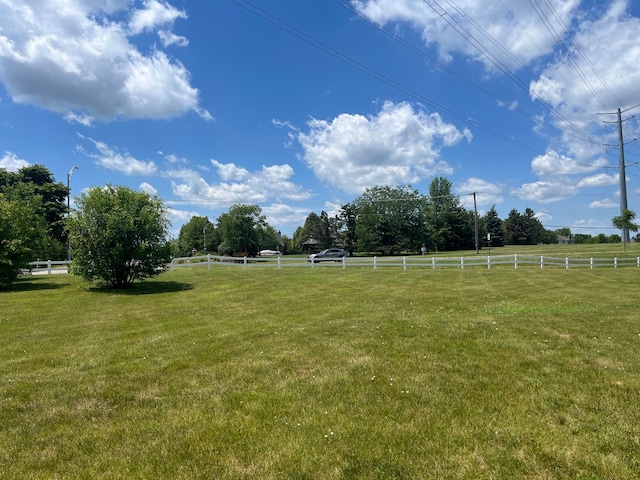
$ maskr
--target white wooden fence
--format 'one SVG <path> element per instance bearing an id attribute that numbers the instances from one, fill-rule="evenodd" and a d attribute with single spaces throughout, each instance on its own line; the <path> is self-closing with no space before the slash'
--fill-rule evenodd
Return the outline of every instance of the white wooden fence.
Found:
<path id="1" fill-rule="evenodd" d="M 451 257 L 429 256 L 389 257 L 346 257 L 337 262 L 324 261 L 320 262 L 314 261 L 310 262 L 304 257 L 232 257 L 211 255 L 173 258 L 168 269 L 173 270 L 177 268 L 205 266 L 209 269 L 223 267 L 239 267 L 244 268 L 267 267 L 277 268 L 296 267 L 319 268 L 331 267 L 335 268 L 366 267 L 375 269 L 387 267 L 399 267 L 405 270 L 409 268 L 457 268 L 462 269 L 474 267 L 481 267 L 490 269 L 495 266 L 511 265 L 516 269 L 523 266 L 535 266 L 542 269 L 555 267 L 566 268 L 587 268 L 591 269 L 605 267 L 615 268 L 632 266 L 640 269 L 640 257 L 626 258 L 586 258 L 539 256 L 516 254 L 512 255 L 484 256 Z"/>
<path id="2" fill-rule="evenodd" d="M 66 273 L 68 272 L 68 268 L 71 262 L 66 260 L 60 261 L 56 261 L 48 260 L 46 261 L 34 261 L 29 263 L 29 270 L 23 273 L 39 274 L 37 273 L 43 274 Z"/>
<path id="3" fill-rule="evenodd" d="M 216 268 L 231 267 L 250 268 L 263 267 L 280 268 L 295 267 L 318 268 L 339 268 L 364 267 L 376 269 L 390 267 L 406 269 L 411 268 L 426 268 L 430 269 L 449 268 L 457 268 L 462 269 L 476 267 L 491 268 L 497 266 L 512 266 L 516 269 L 526 266 L 534 266 L 538 268 L 583 268 L 590 269 L 607 267 L 611 268 L 632 267 L 640 268 L 640 257 L 587 258 L 540 256 L 515 254 L 513 255 L 451 257 L 434 256 L 384 257 L 346 257 L 337 262 L 324 261 L 320 262 L 309 262 L 306 257 L 233 257 L 212 255 L 174 258 L 168 266 L 169 270 L 188 267 L 199 267 Z M 70 261 L 54 261 L 49 260 L 29 262 L 29 273 L 42 274 L 67 273 Z"/>

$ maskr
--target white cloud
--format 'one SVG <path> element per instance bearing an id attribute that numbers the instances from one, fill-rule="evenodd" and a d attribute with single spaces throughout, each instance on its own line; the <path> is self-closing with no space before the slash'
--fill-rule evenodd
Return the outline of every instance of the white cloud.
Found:
<path id="1" fill-rule="evenodd" d="M 4 155 L 0 159 L 0 168 L 4 169 L 11 172 L 16 172 L 21 168 L 26 167 L 30 165 L 30 163 L 20 158 L 13 152 L 5 151 Z"/>
<path id="2" fill-rule="evenodd" d="M 72 112 L 68 112 L 64 117 L 67 122 L 73 124 L 80 124 L 88 127 L 92 126 L 94 119 L 92 116 L 84 114 Z"/>
<path id="3" fill-rule="evenodd" d="M 153 196 L 158 194 L 158 190 L 148 183 L 146 182 L 142 182 L 139 186 L 140 190 L 141 190 Z"/>
<path id="4" fill-rule="evenodd" d="M 606 199 L 591 202 L 589 205 L 589 208 L 596 209 L 602 209 L 619 208 L 620 204 L 620 203 L 613 200 L 609 198 L 604 198 Z"/>
<path id="5" fill-rule="evenodd" d="M 190 85 L 190 74 L 180 62 L 153 48 L 147 53 L 142 53 L 129 39 L 129 27 L 120 20 L 130 12 L 131 4 L 127 1 L 51 0 L 36 4 L 19 0 L 3 0 L 0 4 L 0 16 L 3 20 L 0 32 L 0 79 L 15 102 L 33 104 L 67 116 L 68 120 L 86 122 L 91 117 L 108 120 L 118 117 L 137 118 L 168 118 L 192 111 L 206 120 L 212 116 L 199 105 L 199 91 Z M 133 31 L 141 31 L 171 22 L 184 14 L 169 5 L 152 0 L 146 3 L 144 10 L 134 12 L 131 19 Z"/>
<path id="6" fill-rule="evenodd" d="M 602 173 L 583 178 L 578 182 L 577 186 L 578 188 L 587 187 L 595 187 L 617 185 L 619 182 L 619 175 L 610 175 L 605 173 Z"/>
<path id="7" fill-rule="evenodd" d="M 533 173 L 540 176 L 559 175 L 567 175 L 592 172 L 595 169 L 606 165 L 605 159 L 600 159 L 594 164 L 583 164 L 576 161 L 576 159 L 560 154 L 553 150 L 551 150 L 534 158 L 531 163 Z"/>
<path id="8" fill-rule="evenodd" d="M 549 214 L 545 212 L 536 212 L 534 216 L 536 218 L 542 223 L 544 224 L 549 222 L 553 219 L 552 215 Z"/>
<path id="9" fill-rule="evenodd" d="M 154 31 L 158 28 L 167 25 L 171 25 L 179 18 L 187 19 L 186 12 L 177 9 L 166 2 L 162 2 L 155 0 L 144 0 L 144 9 L 137 9 L 133 11 L 129 25 L 130 31 L 134 34 L 138 34 L 147 31 Z"/>
<path id="10" fill-rule="evenodd" d="M 437 113 L 429 114 L 413 108 L 408 102 L 399 103 L 385 102 L 377 115 L 367 117 L 357 114 L 341 114 L 330 121 L 313 119 L 308 122 L 308 133 L 295 132 L 295 137 L 304 150 L 302 158 L 319 179 L 348 193 L 360 193 L 369 187 L 384 185 L 411 184 L 437 174 L 450 174 L 453 170 L 446 162 L 440 159 L 440 151 L 442 147 L 455 145 L 464 139 L 471 140 L 472 136 L 468 130 L 460 131 L 452 124 L 445 123 Z"/>
<path id="11" fill-rule="evenodd" d="M 540 181 L 524 184 L 519 189 L 515 189 L 510 193 L 526 200 L 532 200 L 541 203 L 550 203 L 562 200 L 578 193 L 577 188 L 572 185 L 558 181 Z"/>
<path id="12" fill-rule="evenodd" d="M 551 106 L 553 110 L 546 120 L 560 132 L 560 141 L 568 155 L 580 163 L 591 164 L 592 159 L 603 155 L 603 144 L 617 144 L 617 128 L 603 128 L 603 121 L 616 121 L 615 115 L 604 116 L 597 113 L 614 113 L 617 109 L 637 105 L 637 86 L 640 82 L 640 70 L 636 67 L 640 62 L 640 45 L 637 40 L 637 34 L 640 29 L 640 19 L 627 14 L 628 2 L 624 0 L 615 0 L 605 6 L 609 9 L 597 17 L 586 15 L 578 19 L 577 27 L 567 44 L 571 52 L 556 55 L 541 73 L 538 80 L 531 82 L 529 91 L 532 98 L 539 99 Z M 629 135 L 638 135 L 638 124 L 625 123 L 626 127 L 634 129 Z"/>
<path id="13" fill-rule="evenodd" d="M 177 35 L 170 31 L 166 30 L 160 30 L 158 33 L 163 45 L 165 48 L 172 45 L 176 45 L 182 47 L 188 46 L 189 42 L 186 37 Z"/>
<path id="14" fill-rule="evenodd" d="M 173 193 L 184 201 L 202 203 L 215 207 L 228 206 L 235 203 L 244 203 L 257 204 L 274 201 L 288 200 L 299 201 L 307 199 L 312 195 L 290 180 L 295 171 L 288 165 L 263 166 L 261 170 L 251 172 L 231 164 L 225 164 L 212 160 L 221 181 L 207 182 L 198 172 L 189 169 L 171 170 L 163 172 L 164 176 L 171 179 Z"/>
<path id="15" fill-rule="evenodd" d="M 499 62 L 514 71 L 522 63 L 527 64 L 538 57 L 551 53 L 558 42 L 549 34 L 546 26 L 528 2 L 509 2 L 507 11 L 504 2 L 480 2 L 476 0 L 457 0 L 453 2 L 427 2 L 420 0 L 352 0 L 352 4 L 360 11 L 378 23 L 384 25 L 397 22 L 408 22 L 421 32 L 426 45 L 436 44 L 442 60 L 448 61 L 456 51 L 484 64 L 488 70 L 497 70 L 495 63 Z M 560 37 L 564 37 L 579 5 L 580 0 L 550 0 L 540 7 L 545 13 L 547 21 Z M 481 53 L 476 47 L 481 44 L 484 49 Z M 553 13 L 548 9 L 553 6 Z"/>
<path id="16" fill-rule="evenodd" d="M 461 197 L 462 202 L 466 208 L 473 208 L 473 197 L 470 193 L 476 192 L 476 205 L 491 205 L 503 203 L 504 199 L 503 194 L 505 190 L 504 186 L 498 183 L 493 183 L 476 177 L 472 177 L 461 183 L 455 190 Z"/>
<path id="17" fill-rule="evenodd" d="M 94 159 L 96 164 L 110 170 L 118 171 L 130 175 L 153 175 L 157 173 L 157 165 L 152 161 L 143 161 L 139 160 L 127 153 L 122 154 L 107 145 L 106 143 L 97 141 L 89 137 L 85 137 L 79 134 L 78 137 L 88 140 L 93 143 L 98 153 L 89 152 L 79 145 L 76 147 L 79 152 L 90 158 Z"/>
<path id="18" fill-rule="evenodd" d="M 302 207 L 297 207 L 282 203 L 276 203 L 262 207 L 262 211 L 266 218 L 268 223 L 276 228 L 287 226 L 297 227 L 303 224 L 309 213 L 309 209 Z"/>
<path id="19" fill-rule="evenodd" d="M 223 164 L 217 161 L 212 159 L 211 163 L 217 171 L 219 177 L 224 181 L 239 181 L 244 179 L 249 176 L 249 171 L 242 167 L 239 167 L 232 163 Z"/>

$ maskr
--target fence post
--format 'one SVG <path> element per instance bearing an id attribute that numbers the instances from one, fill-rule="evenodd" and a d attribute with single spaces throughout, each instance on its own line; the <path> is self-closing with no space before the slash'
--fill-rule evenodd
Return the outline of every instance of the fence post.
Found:
<path id="1" fill-rule="evenodd" d="M 244 269 L 248 268 L 247 267 L 247 257 L 245 256 L 243 257 Z"/>
<path id="2" fill-rule="evenodd" d="M 515 269 L 518 269 L 518 254 L 514 254 L 514 263 Z"/>
<path id="3" fill-rule="evenodd" d="M 566 269 L 569 269 L 569 259 L 567 256 L 565 259 Z"/>
<path id="4" fill-rule="evenodd" d="M 405 270 L 406 272 L 407 268 L 406 257 L 403 257 L 403 270 Z"/>
<path id="5" fill-rule="evenodd" d="M 637 257 L 637 266 L 640 267 L 640 257 Z"/>
<path id="6" fill-rule="evenodd" d="M 346 257 L 342 257 L 343 270 L 344 269 L 346 269 Z"/>
<path id="7" fill-rule="evenodd" d="M 47 263 L 47 270 L 48 274 L 51 274 L 51 269 L 52 265 L 51 260 L 48 260 Z"/>
<path id="8" fill-rule="evenodd" d="M 212 269 L 211 268 L 211 254 L 208 254 L 207 256 L 208 270 Z"/>
<path id="9" fill-rule="evenodd" d="M 375 271 L 377 268 L 377 256 L 374 256 L 373 259 L 373 267 Z"/>
<path id="10" fill-rule="evenodd" d="M 436 261 L 435 257 L 432 257 L 432 267 L 435 271 L 436 267 Z"/>
<path id="11" fill-rule="evenodd" d="M 544 256 L 541 256 L 540 261 L 541 269 L 544 269 Z"/>
<path id="12" fill-rule="evenodd" d="M 590 269 L 593 269 L 594 267 L 594 260 L 592 256 L 590 259 Z"/>
<path id="13" fill-rule="evenodd" d="M 461 270 L 464 270 L 464 257 L 460 257 Z"/>
<path id="14" fill-rule="evenodd" d="M 617 268 L 618 266 L 618 259 L 616 256 L 614 259 L 614 268 Z"/>
<path id="15" fill-rule="evenodd" d="M 282 257 L 278 256 L 277 261 L 278 269 L 282 268 L 281 267 L 281 258 Z"/>

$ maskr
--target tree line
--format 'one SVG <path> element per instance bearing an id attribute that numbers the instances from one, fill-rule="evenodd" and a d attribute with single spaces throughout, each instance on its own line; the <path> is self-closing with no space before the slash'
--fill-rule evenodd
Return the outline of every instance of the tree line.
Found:
<path id="1" fill-rule="evenodd" d="M 337 215 L 310 213 L 302 226 L 298 227 L 291 238 L 284 236 L 268 223 L 260 206 L 234 204 L 213 223 L 205 216 L 195 216 L 182 226 L 177 238 L 170 240 L 166 208 L 158 197 L 120 186 L 93 187 L 78 197 L 75 210 L 70 212 L 67 206 L 69 188 L 57 181 L 44 165 L 33 165 L 12 173 L 0 168 L 0 288 L 10 285 L 29 262 L 38 259 L 66 258 L 67 247 L 73 256 L 72 272 L 88 281 L 124 289 L 135 281 L 156 275 L 163 271 L 171 257 L 213 252 L 223 255 L 256 256 L 260 250 L 278 250 L 282 253 L 303 253 L 311 238 L 315 248 L 343 247 L 352 254 L 377 254 L 388 255 L 460 250 L 477 248 L 552 243 L 557 243 L 559 235 L 567 237 L 571 243 L 609 243 L 622 241 L 620 235 L 571 235 L 569 228 L 552 231 L 545 229 L 533 210 L 527 207 L 522 214 L 513 208 L 505 219 L 500 218 L 494 206 L 480 217 L 464 207 L 458 195 L 453 194 L 451 181 L 439 176 L 431 182 L 427 196 L 410 186 L 381 186 L 370 188 L 351 202 L 343 205 Z M 637 230 L 634 211 L 628 210 L 612 220 L 615 228 Z"/>
<path id="2" fill-rule="evenodd" d="M 344 247 L 350 254 L 365 253 L 392 255 L 406 253 L 449 251 L 475 248 L 477 223 L 479 249 L 485 246 L 499 247 L 506 244 L 527 245 L 558 242 L 558 233 L 545 229 L 533 210 L 528 207 L 522 214 L 513 208 L 505 220 L 500 218 L 494 205 L 487 213 L 476 219 L 476 213 L 465 208 L 459 196 L 452 193 L 452 183 L 444 177 L 437 177 L 430 183 L 428 196 L 409 186 L 381 186 L 370 188 L 351 202 L 342 206 L 338 214 L 331 216 L 323 210 L 319 215 L 311 211 L 302 226 L 298 227 L 291 238 L 281 236 L 267 223 L 259 206 L 235 205 L 214 224 L 206 217 L 195 216 L 181 228 L 175 247 L 177 254 L 186 255 L 193 251 L 226 254 L 239 252 L 253 256 L 262 249 L 279 249 L 285 253 L 305 253 L 308 240 L 313 239 L 315 248 Z"/>

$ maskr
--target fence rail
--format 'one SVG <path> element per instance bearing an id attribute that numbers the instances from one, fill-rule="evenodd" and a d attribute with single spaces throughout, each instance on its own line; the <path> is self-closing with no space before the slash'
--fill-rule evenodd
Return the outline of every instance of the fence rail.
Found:
<path id="1" fill-rule="evenodd" d="M 29 263 L 29 268 L 27 272 L 30 273 L 52 274 L 55 273 L 67 273 L 70 265 L 71 261 L 66 260 L 58 261 L 47 260 L 45 261 L 34 261 Z"/>
<path id="2" fill-rule="evenodd" d="M 329 261 L 309 261 L 303 257 L 233 257 L 212 255 L 174 258 L 169 265 L 170 270 L 178 268 L 205 266 L 209 269 L 224 267 L 238 267 L 245 268 L 268 267 L 284 268 L 291 267 L 324 268 L 329 267 L 337 268 L 366 267 L 375 269 L 389 267 L 399 267 L 405 270 L 409 268 L 427 268 L 431 269 L 446 268 L 456 268 L 461 269 L 477 267 L 490 268 L 498 266 L 512 266 L 516 269 L 526 266 L 536 266 L 541 269 L 548 268 L 586 268 L 590 269 L 607 267 L 611 268 L 628 267 L 635 267 L 640 268 L 640 257 L 626 258 L 592 258 L 558 257 L 514 254 L 513 255 L 453 257 L 429 256 L 390 257 L 346 257 L 337 262 Z"/>
<path id="3" fill-rule="evenodd" d="M 222 268 L 226 267 L 257 268 L 261 267 L 282 268 L 296 267 L 315 268 L 338 268 L 365 267 L 374 269 L 392 267 L 405 269 L 414 268 L 434 269 L 449 268 L 463 269 L 476 267 L 489 268 L 503 266 L 512 266 L 516 268 L 534 266 L 538 268 L 581 268 L 585 269 L 604 268 L 640 267 L 640 257 L 585 258 L 577 257 L 561 257 L 513 254 L 513 255 L 479 256 L 456 257 L 426 256 L 392 257 L 346 257 L 337 262 L 317 261 L 310 262 L 304 257 L 235 257 L 212 255 L 173 258 L 168 266 L 169 270 L 192 267 Z M 44 274 L 67 273 L 71 262 L 66 260 L 60 261 L 31 261 L 27 273 Z"/>

